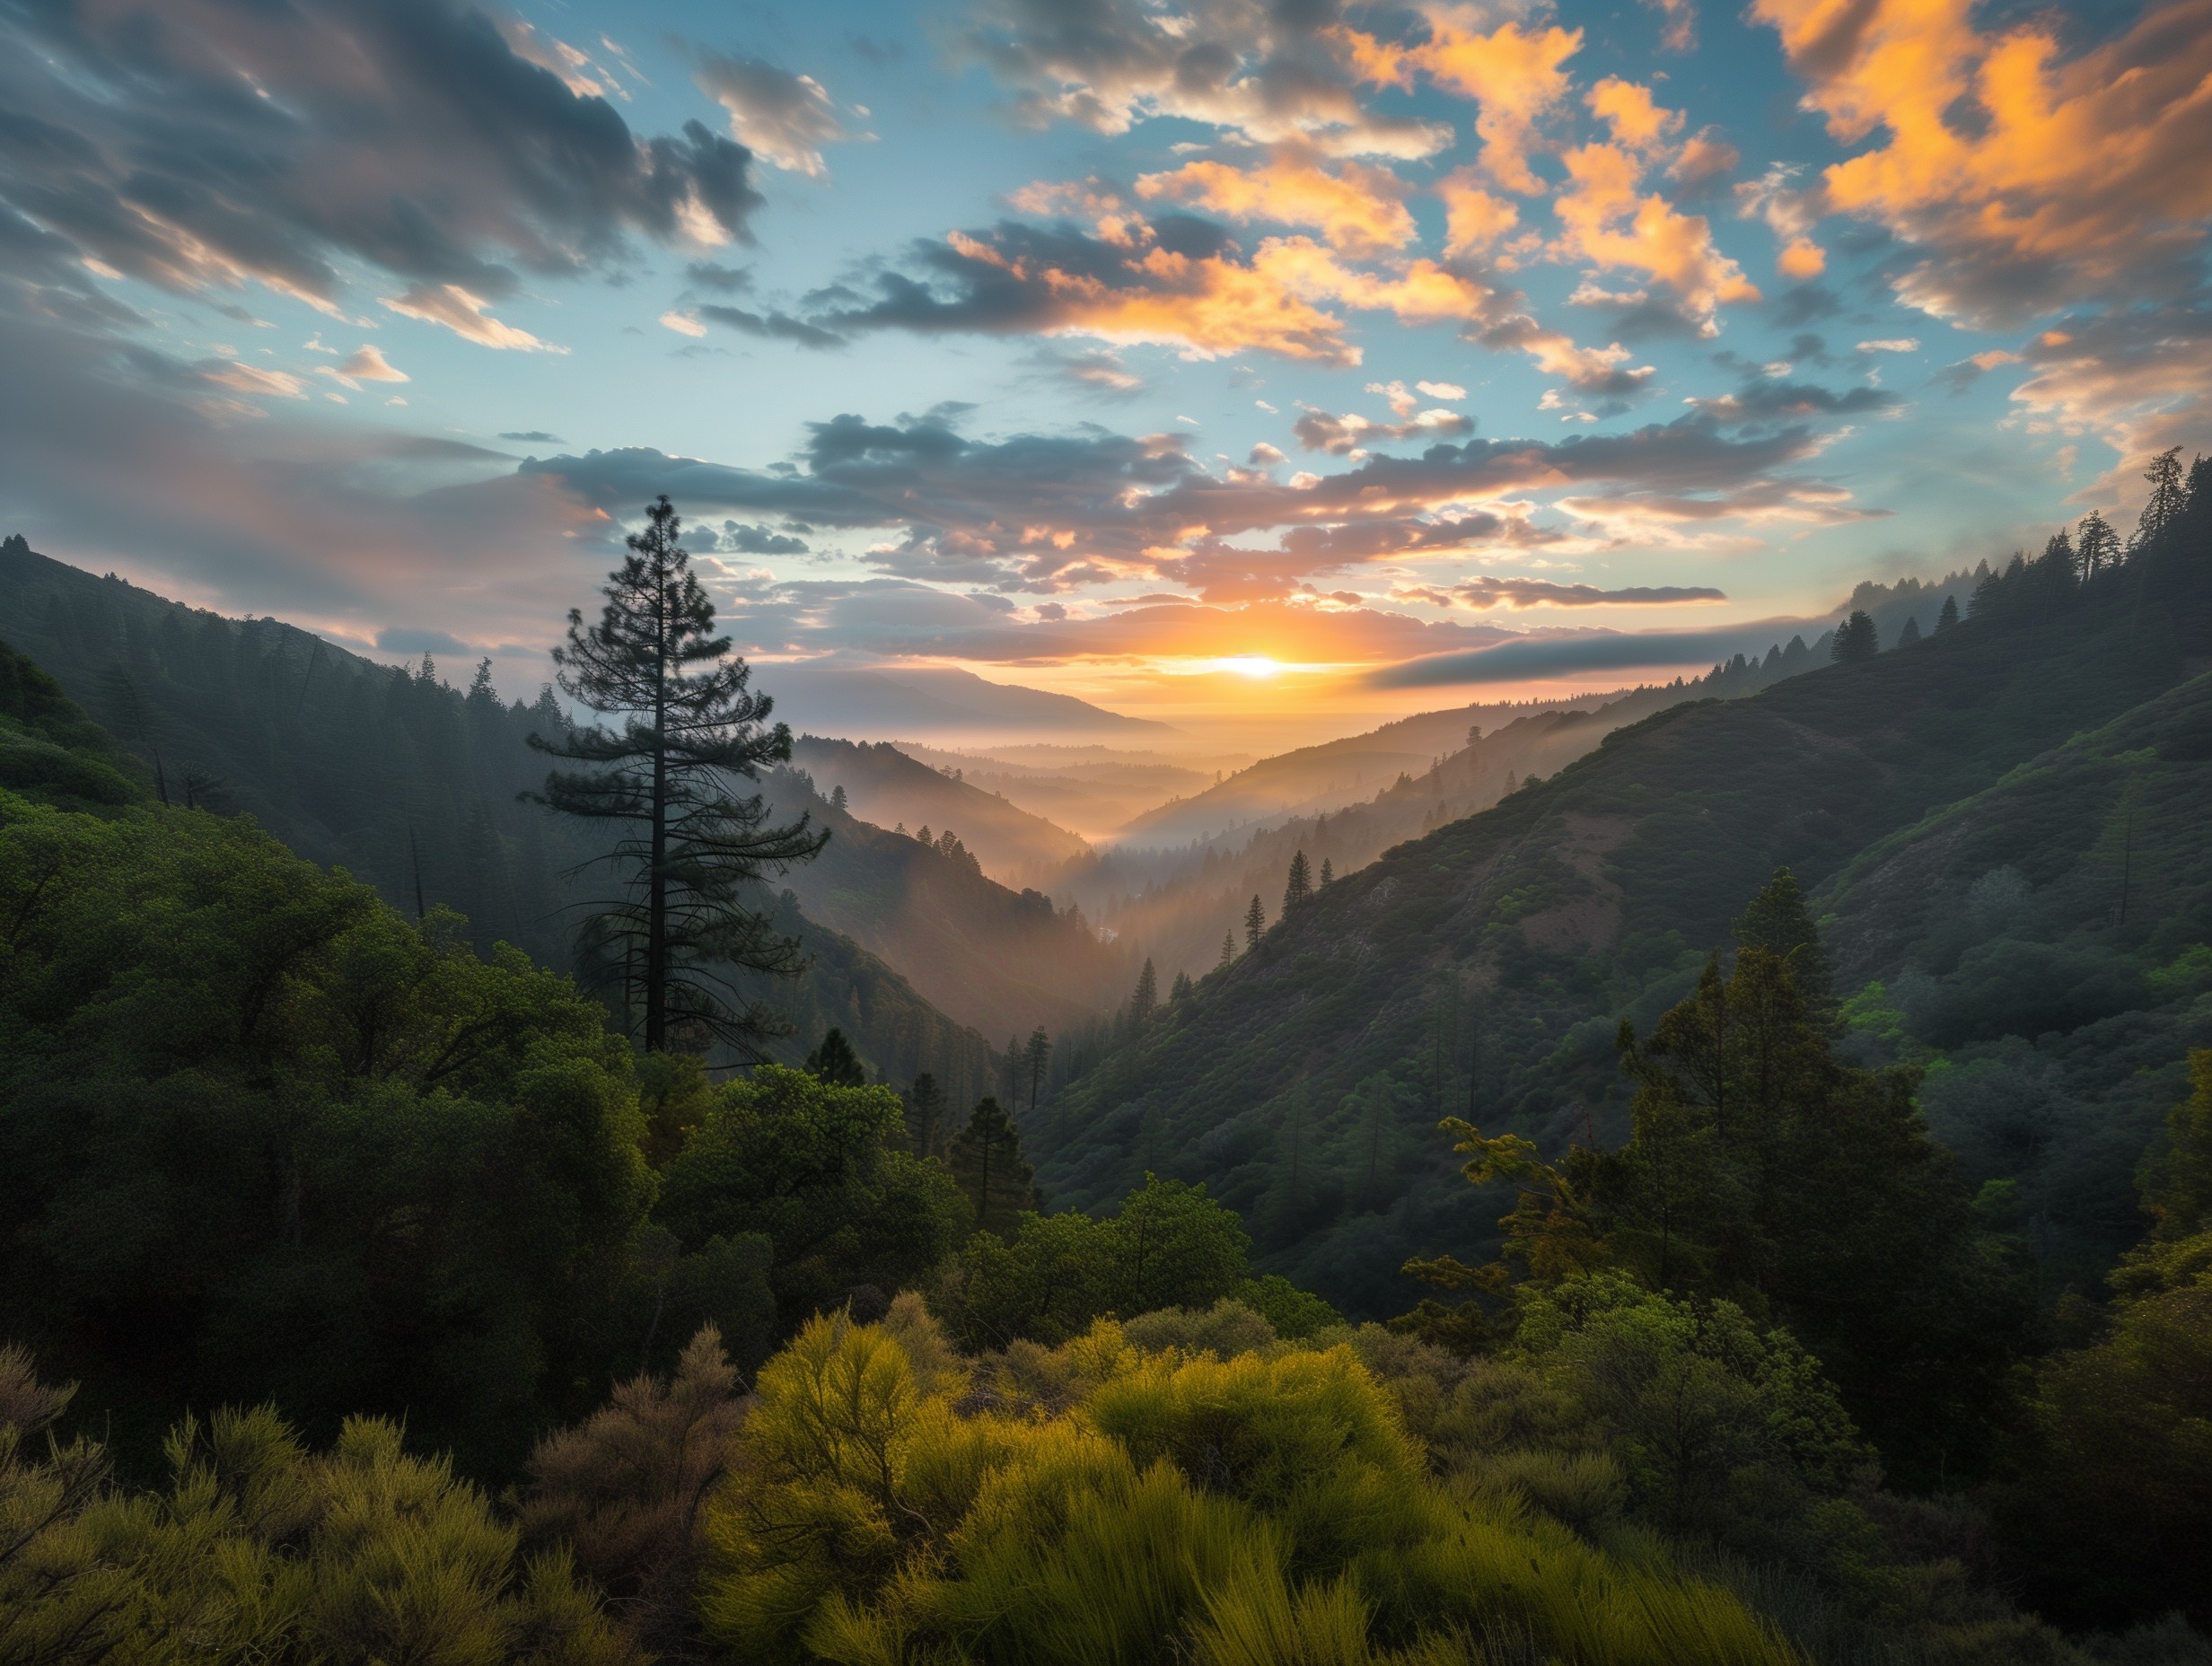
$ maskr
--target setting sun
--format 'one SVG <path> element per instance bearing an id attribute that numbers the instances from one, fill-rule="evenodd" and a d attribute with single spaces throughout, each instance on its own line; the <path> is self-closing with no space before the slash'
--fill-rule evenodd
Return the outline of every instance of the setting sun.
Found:
<path id="1" fill-rule="evenodd" d="M 1270 679 L 1285 669 L 1278 661 L 1265 655 L 1243 655 L 1223 658 L 1216 662 L 1217 669 L 1236 673 L 1256 680 Z"/>

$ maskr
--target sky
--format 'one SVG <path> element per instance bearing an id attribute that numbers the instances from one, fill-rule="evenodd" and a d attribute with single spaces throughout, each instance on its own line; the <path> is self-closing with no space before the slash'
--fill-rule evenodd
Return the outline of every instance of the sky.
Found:
<path id="1" fill-rule="evenodd" d="M 456 680 L 481 656 L 509 694 L 534 693 L 570 607 L 585 607 L 655 493 L 672 496 L 724 625 L 772 693 L 777 663 L 949 665 L 1170 721 L 1393 713 L 1696 670 L 1737 633 L 1827 614 L 1860 579 L 1936 574 L 2032 546 L 2091 511 L 2131 514 L 2148 452 L 2207 445 L 2212 338 L 2204 242 L 2212 201 L 2212 1 L 2065 8 L 1926 0 L 1356 4 L 1344 0 L 927 0 L 922 4 L 390 0 L 11 0 L 0 8 L 0 523 L 47 554 L 228 613 L 283 617 L 389 661 L 430 652 Z"/>

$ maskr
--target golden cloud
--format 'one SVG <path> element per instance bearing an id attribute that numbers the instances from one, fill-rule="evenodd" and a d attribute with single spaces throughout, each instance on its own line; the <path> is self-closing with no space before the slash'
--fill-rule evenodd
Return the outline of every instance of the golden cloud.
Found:
<path id="1" fill-rule="evenodd" d="M 1824 114 L 1830 136 L 1847 145 L 1874 138 L 1874 146 L 1823 172 L 1824 206 L 1874 220 L 1936 255 L 1900 283 L 1902 297 L 1935 315 L 1998 323 L 2070 303 L 2177 294 L 2189 285 L 2212 210 L 2212 0 L 2183 0 L 2147 12 L 2124 36 L 2068 60 L 2053 18 L 2043 14 L 1988 31 L 1974 25 L 1971 0 L 1754 0 L 1752 14 L 1778 29 L 1793 68 L 1809 83 L 1804 103 Z"/>

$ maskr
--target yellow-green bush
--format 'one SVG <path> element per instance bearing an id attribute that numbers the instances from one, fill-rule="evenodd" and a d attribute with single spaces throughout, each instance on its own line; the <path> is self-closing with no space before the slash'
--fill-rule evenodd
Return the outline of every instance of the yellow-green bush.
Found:
<path id="1" fill-rule="evenodd" d="M 1139 1349 L 1110 1320 L 1052 1351 L 1031 1346 L 976 1364 L 972 1376 L 943 1371 L 925 1322 L 906 1312 L 895 1328 L 818 1319 L 763 1370 L 735 1467 L 708 1510 L 702 1610 L 710 1635 L 738 1660 L 1106 1666 L 1189 1660 L 1221 1666 L 1418 1666 L 1548 1660 L 1596 1666 L 1794 1662 L 1795 1655 L 1728 1592 L 1681 1574 L 1657 1548 L 1609 1555 L 1502 1491 L 1451 1486 L 1433 1475 L 1395 1400 L 1347 1344 L 1322 1349 L 1284 1345 L 1230 1356 Z"/>

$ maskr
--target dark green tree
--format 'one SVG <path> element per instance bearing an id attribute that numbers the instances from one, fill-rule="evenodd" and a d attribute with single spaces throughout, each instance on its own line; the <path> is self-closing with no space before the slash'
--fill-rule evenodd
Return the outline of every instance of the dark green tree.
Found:
<path id="1" fill-rule="evenodd" d="M 1934 631 L 1936 636 L 1944 635 L 1957 627 L 1960 621 L 1960 613 L 1955 596 L 1947 594 L 1938 614 Z"/>
<path id="2" fill-rule="evenodd" d="M 1872 617 L 1863 610 L 1854 610 L 1844 623 L 1838 627 L 1831 648 L 1831 659 L 1838 663 L 1856 663 L 1872 660 L 1879 651 L 1878 633 Z"/>
<path id="3" fill-rule="evenodd" d="M 1132 1027 L 1140 1028 L 1149 1022 L 1157 1005 L 1156 974 L 1153 960 L 1148 956 L 1144 962 L 1137 983 L 1130 999 L 1128 1011 Z"/>
<path id="4" fill-rule="evenodd" d="M 1302 848 L 1295 852 L 1289 867 L 1284 899 L 1284 912 L 1286 916 L 1295 906 L 1304 901 L 1312 893 L 1311 870 L 1305 855 Z"/>
<path id="5" fill-rule="evenodd" d="M 1194 986 L 1187 970 L 1179 970 L 1172 983 L 1170 999 L 1172 1004 L 1180 1006 L 1190 998 L 1194 990 Z"/>
<path id="6" fill-rule="evenodd" d="M 1909 616 L 1900 629 L 1896 646 L 1901 649 L 1916 645 L 1923 640 L 1923 634 L 1916 618 Z"/>
<path id="7" fill-rule="evenodd" d="M 1740 948 L 1758 948 L 1774 955 L 1786 963 L 1799 990 L 1811 1003 L 1824 1003 L 1830 997 L 1830 973 L 1817 926 L 1805 902 L 1802 889 L 1790 868 L 1778 868 L 1732 925 L 1732 934 Z"/>
<path id="8" fill-rule="evenodd" d="M 914 1152 L 920 1156 L 936 1155 L 944 1139 L 945 1096 L 933 1074 L 926 1072 L 917 1074 L 908 1097 L 909 1136 Z"/>
<path id="9" fill-rule="evenodd" d="M 1852 1412 L 1900 1475 L 1918 1485 L 1975 1471 L 1986 1462 L 2029 1317 L 2024 1285 L 2006 1242 L 1992 1233 L 1953 1172 L 1949 1154 L 1927 1136 L 1916 1107 L 1917 1071 L 1855 1069 L 1833 1057 L 1828 1020 L 1800 989 L 1786 959 L 1755 944 L 1741 949 L 1731 977 L 1709 961 L 1697 991 L 1665 1014 L 1642 1045 L 1623 1022 L 1622 1061 L 1636 1083 L 1631 1141 L 1594 1165 L 1593 1222 L 1610 1253 L 1655 1290 L 1728 1300 L 1794 1332 L 1829 1371 Z"/>
<path id="10" fill-rule="evenodd" d="M 1051 1040 L 1045 1028 L 1040 1024 L 1032 1032 L 1027 1044 L 1026 1056 L 1030 1081 L 1031 1102 L 1033 1110 L 1041 1101 L 1041 1093 L 1051 1051 Z"/>
<path id="11" fill-rule="evenodd" d="M 1266 916 L 1260 896 L 1253 894 L 1244 916 L 1244 925 L 1248 949 L 1256 950 L 1266 929 Z"/>
<path id="12" fill-rule="evenodd" d="M 1225 969 L 1231 965 L 1236 957 L 1233 943 L 1233 934 L 1230 932 L 1224 932 L 1221 952 L 1217 964 L 1217 969 Z"/>
<path id="13" fill-rule="evenodd" d="M 819 1080 L 830 1086 L 858 1087 L 867 1085 L 866 1073 L 853 1048 L 839 1028 L 831 1026 L 804 1062 L 806 1070 Z"/>
<path id="14" fill-rule="evenodd" d="M 533 747 L 584 767 L 549 772 L 539 801 L 563 815 L 616 823 L 621 835 L 592 864 L 611 872 L 611 890 L 588 905 L 582 934 L 585 961 L 620 979 L 623 1013 L 642 1008 L 642 1042 L 648 1050 L 719 1040 L 750 1057 L 781 1024 L 768 1007 L 739 993 L 734 972 L 794 976 L 803 966 L 796 940 L 779 935 L 751 895 L 764 878 L 817 855 L 827 837 L 799 821 L 774 826 L 762 796 L 733 797 L 728 778 L 757 779 L 761 767 L 790 758 L 788 727 L 767 724 L 773 701 L 750 688 L 750 669 L 714 630 L 715 610 L 689 568 L 677 513 L 664 495 L 648 508 L 645 530 L 627 539 L 631 553 L 605 585 L 601 619 L 587 627 L 581 610 L 571 610 L 566 643 L 553 651 L 562 688 L 591 711 L 622 721 L 620 729 L 594 724 L 531 736 Z"/>
<path id="15" fill-rule="evenodd" d="M 2144 548 L 2181 516 L 2187 504 L 2187 492 L 2183 483 L 2184 470 L 2180 461 L 2181 447 L 2176 445 L 2154 456 L 2143 476 L 2151 487 L 2129 546 L 2131 552 Z"/>
<path id="16" fill-rule="evenodd" d="M 976 1229 L 1005 1236 L 1013 1232 L 1022 1213 L 1036 1205 L 1031 1167 L 1023 1159 L 1018 1131 L 996 1100 L 987 1096 L 977 1104 L 966 1127 L 952 1143 L 949 1165 L 952 1174 L 974 1210 Z"/>
<path id="17" fill-rule="evenodd" d="M 1329 858 L 1324 857 L 1321 865 L 1319 885 L 1324 888 L 1332 882 L 1334 876 L 1332 864 Z"/>
<path id="18" fill-rule="evenodd" d="M 2076 556 L 2084 580 L 2094 578 L 2099 572 L 2118 564 L 2121 554 L 2119 536 L 2099 512 L 2093 510 L 2079 524 L 2076 543 Z"/>

